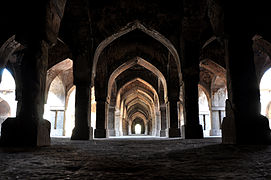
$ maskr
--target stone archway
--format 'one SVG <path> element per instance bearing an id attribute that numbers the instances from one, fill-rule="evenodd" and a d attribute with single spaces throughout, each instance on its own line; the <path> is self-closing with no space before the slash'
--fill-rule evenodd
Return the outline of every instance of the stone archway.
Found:
<path id="1" fill-rule="evenodd" d="M 129 23 L 123 28 L 118 32 L 110 36 L 100 43 L 95 52 L 93 60 L 92 71 L 92 76 L 91 84 L 94 85 L 94 81 L 96 74 L 97 62 L 98 64 L 99 57 L 102 51 L 111 43 L 122 36 L 137 29 L 145 33 L 156 40 L 163 44 L 169 51 L 172 55 L 174 59 L 177 66 L 179 80 L 179 84 L 182 78 L 180 60 L 178 52 L 175 48 L 173 44 L 165 37 L 155 30 L 149 29 L 144 26 L 138 21 L 134 21 L 134 22 Z"/>
<path id="2" fill-rule="evenodd" d="M 226 100 L 228 97 L 225 77 L 217 76 L 216 75 L 213 79 L 211 87 L 211 126 L 210 135 L 213 136 L 221 136 L 221 132 L 223 119 L 226 115 Z"/>
<path id="3" fill-rule="evenodd" d="M 50 120 L 51 124 L 51 136 L 71 136 L 71 129 L 74 125 L 74 119 L 72 118 L 74 113 L 68 115 L 70 116 L 66 120 L 66 112 L 68 105 L 70 95 L 74 89 L 73 80 L 73 61 L 70 59 L 66 59 L 51 67 L 47 72 L 45 95 L 46 101 L 45 105 L 44 118 Z M 72 107 L 68 107 L 74 109 L 74 103 Z M 73 110 L 68 111 L 71 113 Z M 70 98 L 73 99 L 75 98 Z"/>
<path id="4" fill-rule="evenodd" d="M 122 135 L 130 134 L 131 129 L 131 125 L 134 119 L 140 116 L 144 120 L 146 129 L 146 133 L 156 136 L 160 135 L 161 124 L 160 107 L 158 99 L 158 95 L 154 88 L 149 84 L 143 80 L 137 78 L 128 82 L 122 87 L 120 89 L 117 94 L 117 98 L 115 100 L 115 113 L 114 119 L 115 123 L 115 132 L 117 136 Z M 128 129 L 124 126 L 128 125 L 129 129 Z M 125 130 L 121 128 L 126 128 Z"/>
<path id="5" fill-rule="evenodd" d="M 167 118 L 167 121 L 173 120 L 171 123 L 167 122 L 173 127 L 164 127 L 165 132 L 163 134 L 167 135 L 166 128 L 168 128 L 169 136 L 172 137 L 180 137 L 180 129 L 178 123 L 177 105 L 179 101 L 179 96 L 181 80 L 181 73 L 179 57 L 177 52 L 173 45 L 165 38 L 157 32 L 153 34 L 154 31 L 150 31 L 140 24 L 141 23 L 135 22 L 132 29 L 128 28 L 127 32 L 118 34 L 111 36 L 100 44 L 94 55 L 92 74 L 92 86 L 100 90 L 95 92 L 95 96 L 97 103 L 97 120 L 95 132 L 95 137 L 105 137 L 108 135 L 106 126 L 109 114 L 107 113 L 109 108 L 114 108 L 109 103 L 111 96 L 111 89 L 115 79 L 124 71 L 133 67 L 133 68 L 137 65 L 149 70 L 157 76 L 159 83 L 163 84 L 163 101 L 166 106 L 172 108 L 165 108 L 164 111 L 169 114 L 171 118 Z M 126 41 L 130 38 L 132 38 L 138 46 L 133 46 L 133 43 Z M 153 42 L 156 46 L 150 46 L 145 42 Z M 154 53 L 157 49 L 153 47 L 161 49 L 158 53 Z M 132 48 L 124 50 L 127 46 Z M 169 94 L 168 89 L 172 89 Z M 135 57 L 130 61 L 131 57 Z M 159 78 L 163 76 L 167 78 Z"/>
<path id="6" fill-rule="evenodd" d="M 119 123 L 120 116 L 123 116 L 123 112 L 121 112 L 121 108 L 120 93 L 121 89 L 124 89 L 127 84 L 137 81 L 141 82 L 145 86 L 151 91 L 154 97 L 152 104 L 155 100 L 155 105 L 150 105 L 152 110 L 152 114 L 154 120 L 151 125 L 147 126 L 154 128 L 152 131 L 154 136 L 160 136 L 161 125 L 163 133 L 161 133 L 162 136 L 166 136 L 165 130 L 168 126 L 168 119 L 166 113 L 167 113 L 166 108 L 162 108 L 164 115 L 161 120 L 161 114 L 160 103 L 164 104 L 164 106 L 167 106 L 167 89 L 168 87 L 165 78 L 161 72 L 154 66 L 140 57 L 135 58 L 130 60 L 118 67 L 110 76 L 108 83 L 108 92 L 107 99 L 109 106 L 109 112 L 106 118 L 108 118 L 107 123 L 109 123 L 107 127 L 109 128 L 109 135 L 124 135 L 121 131 L 119 133 L 118 127 L 122 127 L 122 123 Z M 113 86 L 114 88 L 116 78 L 120 76 L 123 72 L 135 66 L 140 66 L 148 70 L 155 75 L 158 79 L 158 87 L 162 88 L 162 92 L 158 94 L 154 88 L 148 83 L 140 78 L 136 78 L 128 82 L 122 87 L 118 87 L 119 90 L 115 96 L 116 97 L 112 97 L 112 92 L 114 92 L 117 90 L 112 91 Z M 140 90 L 141 94 L 144 90 L 144 88 Z M 144 97 L 148 99 L 153 99 L 150 97 Z M 111 131 L 114 126 L 115 131 Z M 112 122 L 115 121 L 115 123 Z"/>
<path id="7" fill-rule="evenodd" d="M 199 102 L 199 116 L 200 124 L 202 125 L 203 129 L 204 137 L 211 135 L 209 134 L 211 129 L 211 125 L 210 110 L 210 99 L 206 93 L 206 91 L 203 87 L 199 85 L 198 88 L 199 88 L 198 92 L 199 92 L 198 98 L 199 98 L 198 104 Z"/>
<path id="8" fill-rule="evenodd" d="M 164 92 L 164 99 L 167 99 L 168 90 L 167 89 L 167 83 L 165 78 L 163 74 L 154 66 L 145 60 L 139 57 L 135 57 L 135 58 L 128 61 L 120 66 L 111 74 L 109 79 L 108 82 L 108 99 L 110 99 L 111 91 L 113 83 L 117 76 L 118 76 L 123 72 L 131 67 L 135 65 L 139 65 L 147 69 L 152 72 L 158 77 L 161 82 L 163 86 Z"/>
<path id="9" fill-rule="evenodd" d="M 65 94 L 65 88 L 63 83 L 59 76 L 57 76 L 51 83 L 49 88 L 48 97 L 46 105 L 46 112 L 45 110 L 44 115 L 51 123 L 51 136 L 61 136 L 65 135 L 64 131 L 65 127 L 65 103 L 66 105 L 65 99 L 66 101 Z"/>

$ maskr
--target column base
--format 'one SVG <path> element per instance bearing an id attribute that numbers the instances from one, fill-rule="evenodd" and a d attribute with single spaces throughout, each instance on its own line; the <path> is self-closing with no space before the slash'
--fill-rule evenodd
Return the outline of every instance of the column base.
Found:
<path id="1" fill-rule="evenodd" d="M 169 128 L 168 131 L 168 137 L 171 138 L 177 137 L 181 137 L 181 133 L 180 128 Z"/>
<path id="2" fill-rule="evenodd" d="M 271 132 L 269 126 L 269 121 L 265 116 L 259 115 L 257 115 L 259 116 L 243 118 L 247 120 L 245 122 L 243 119 L 237 120 L 235 118 L 229 117 L 225 117 L 222 124 L 222 143 L 225 144 L 271 144 Z"/>
<path id="3" fill-rule="evenodd" d="M 167 137 L 168 135 L 168 131 L 166 130 L 160 130 L 160 137 Z"/>
<path id="4" fill-rule="evenodd" d="M 72 132 L 71 140 L 89 140 L 91 135 L 89 127 L 88 126 L 86 127 L 75 127 Z"/>
<path id="5" fill-rule="evenodd" d="M 209 133 L 210 133 L 210 136 L 221 136 L 221 130 L 219 129 L 211 129 Z"/>
<path id="6" fill-rule="evenodd" d="M 0 142 L 1 146 L 25 147 L 30 146 L 30 147 L 43 146 L 49 146 L 51 142 L 50 135 L 50 131 L 51 125 L 49 121 L 47 120 L 42 119 L 42 120 L 35 119 L 28 121 L 23 120 L 18 118 L 8 118 L 2 123 L 1 134 L 1 138 Z"/>
<path id="7" fill-rule="evenodd" d="M 183 125 L 182 128 L 182 133 L 184 138 L 187 139 L 202 139 L 203 137 L 203 130 L 201 125 L 192 125 L 194 126 Z"/>
<path id="8" fill-rule="evenodd" d="M 106 138 L 107 137 L 106 134 L 106 129 L 95 129 L 94 132 L 94 138 Z"/>
<path id="9" fill-rule="evenodd" d="M 109 136 L 116 136 L 115 130 L 107 130 L 108 137 Z"/>

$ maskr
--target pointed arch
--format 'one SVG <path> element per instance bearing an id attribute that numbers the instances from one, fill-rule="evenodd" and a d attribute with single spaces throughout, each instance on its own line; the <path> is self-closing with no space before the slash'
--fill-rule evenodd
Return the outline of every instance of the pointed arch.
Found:
<path id="1" fill-rule="evenodd" d="M 211 99 L 210 95 L 208 91 L 205 87 L 200 84 L 198 84 L 198 88 L 200 88 L 204 93 L 207 99 L 209 109 L 211 109 Z"/>
<path id="2" fill-rule="evenodd" d="M 200 67 L 202 67 L 215 74 L 216 75 L 221 77 L 225 79 L 225 84 L 226 82 L 226 69 L 224 68 L 220 65 L 213 61 L 213 60 L 207 58 L 200 61 Z"/>
<path id="3" fill-rule="evenodd" d="M 159 104 L 158 97 L 158 95 L 154 88 L 147 82 L 139 78 L 136 78 L 132 80 L 127 83 L 118 91 L 116 101 L 116 105 L 117 109 L 120 105 L 118 104 L 120 101 L 120 97 L 121 91 L 127 87 L 128 85 L 137 81 L 138 81 L 148 86 L 154 95 L 153 99 L 146 93 L 145 92 L 146 97 L 150 98 L 151 99 L 153 103 L 155 103 Z M 126 92 L 125 94 L 129 93 L 130 92 Z"/>
<path id="4" fill-rule="evenodd" d="M 108 97 L 110 98 L 112 86 L 113 83 L 116 78 L 117 77 L 123 72 L 133 66 L 138 64 L 152 72 L 160 79 L 163 85 L 164 91 L 164 99 L 168 98 L 167 97 L 167 83 L 165 78 L 163 74 L 154 66 L 150 63 L 143 59 L 139 57 L 136 57 L 128 61 L 117 68 L 110 76 L 108 83 Z M 142 81 L 146 82 L 143 80 L 142 80 Z M 151 84 L 150 86 L 152 87 Z M 155 89 L 154 91 L 156 92 Z"/>
<path id="5" fill-rule="evenodd" d="M 138 21 L 134 21 L 134 22 L 129 23 L 123 28 L 118 32 L 110 36 L 101 42 L 98 46 L 95 52 L 93 60 L 92 71 L 92 85 L 94 84 L 94 80 L 96 75 L 96 70 L 99 57 L 102 51 L 111 43 L 122 36 L 137 29 L 145 33 L 156 40 L 163 44 L 169 51 L 172 55 L 173 56 L 177 66 L 178 71 L 179 83 L 181 83 L 182 76 L 181 75 L 181 67 L 179 55 L 176 49 L 172 43 L 165 37 L 158 32 L 152 29 L 149 29 L 144 26 Z"/>

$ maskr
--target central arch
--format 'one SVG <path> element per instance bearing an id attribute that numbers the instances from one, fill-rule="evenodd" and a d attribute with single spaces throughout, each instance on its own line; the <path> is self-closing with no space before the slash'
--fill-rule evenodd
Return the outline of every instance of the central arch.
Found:
<path id="1" fill-rule="evenodd" d="M 92 86 L 94 85 L 94 81 L 96 74 L 97 62 L 98 64 L 99 57 L 102 51 L 111 43 L 122 36 L 137 29 L 145 33 L 156 40 L 163 44 L 169 51 L 172 55 L 173 56 L 177 66 L 179 80 L 179 84 L 182 78 L 181 73 L 181 67 L 179 55 L 176 49 L 172 43 L 165 37 L 155 30 L 149 29 L 144 26 L 138 21 L 134 21 L 134 22 L 129 23 L 123 28 L 118 32 L 105 39 L 105 40 L 100 43 L 95 52 L 93 60 L 92 69 L 92 77 L 91 82 Z"/>

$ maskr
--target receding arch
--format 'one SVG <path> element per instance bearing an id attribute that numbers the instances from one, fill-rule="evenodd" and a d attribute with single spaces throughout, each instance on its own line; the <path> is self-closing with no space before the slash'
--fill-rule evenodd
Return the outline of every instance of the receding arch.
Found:
<path id="1" fill-rule="evenodd" d="M 126 87 L 135 82 L 138 81 L 148 86 L 154 95 L 154 97 L 153 102 L 159 104 L 158 97 L 158 95 L 155 89 L 147 82 L 139 78 L 136 78 L 128 82 L 118 91 L 116 101 L 116 107 L 119 108 L 120 106 L 120 95 L 121 93 Z M 151 99 L 152 99 L 149 95 L 145 94 L 145 95 Z M 127 94 L 128 94 L 128 92 L 124 93 Z M 143 94 L 143 91 L 142 92 Z"/>
<path id="2" fill-rule="evenodd" d="M 116 99 L 113 100 L 116 101 L 115 106 L 116 113 L 115 120 L 115 127 L 116 127 L 115 131 L 119 131 L 121 135 L 130 132 L 131 126 L 131 119 L 135 118 L 140 114 L 145 117 L 140 117 L 149 121 L 144 123 L 147 128 L 148 126 L 148 132 L 154 135 L 158 135 L 160 124 L 159 107 L 160 107 L 159 102 L 159 98 L 157 93 L 153 86 L 144 80 L 140 78 L 136 78 L 127 82 L 118 90 Z M 128 131 L 125 129 L 119 129 L 122 128 L 127 128 L 129 127 Z"/>
<path id="3" fill-rule="evenodd" d="M 127 110 L 128 117 L 132 114 L 139 111 L 143 113 L 147 116 L 151 116 L 153 112 L 153 111 L 150 105 L 148 104 L 143 103 L 145 102 L 140 101 L 136 101 L 134 102 L 132 103 L 134 104 L 130 104 L 130 106 Z"/>
<path id="4" fill-rule="evenodd" d="M 56 77 L 62 73 L 71 69 L 72 69 L 73 65 L 73 61 L 70 59 L 68 58 L 56 64 L 49 69 L 47 71 L 46 83 L 45 96 L 46 101 L 47 101 L 49 89 L 52 82 Z M 66 85 L 71 85 L 67 87 L 67 92 L 71 87 L 72 89 L 73 83 L 73 76 L 71 76 L 69 80 L 70 80 L 70 83 Z"/>
<path id="5" fill-rule="evenodd" d="M 218 76 L 223 77 L 225 80 L 225 84 L 226 82 L 226 69 L 221 66 L 212 60 L 210 59 L 204 59 L 200 61 L 200 67 L 202 67 Z"/>
<path id="6" fill-rule="evenodd" d="M 128 61 L 117 68 L 110 76 L 108 83 L 108 97 L 110 98 L 112 86 L 115 79 L 123 72 L 133 66 L 138 64 L 154 73 L 161 81 L 163 85 L 164 91 L 164 99 L 167 99 L 167 85 L 166 80 L 163 74 L 154 66 L 150 63 L 143 59 L 139 57 L 136 57 Z"/>
<path id="7" fill-rule="evenodd" d="M 145 33 L 155 39 L 161 43 L 167 48 L 174 58 L 175 61 L 177 66 L 179 80 L 179 84 L 182 78 L 181 73 L 181 67 L 180 60 L 178 52 L 172 43 L 165 37 L 155 30 L 149 29 L 144 26 L 138 21 L 134 21 L 134 22 L 129 23 L 123 28 L 118 32 L 110 36 L 101 42 L 98 46 L 95 52 L 93 60 L 92 71 L 92 84 L 94 84 L 94 80 L 96 75 L 97 62 L 98 64 L 99 57 L 102 51 L 111 43 L 115 40 L 124 35 L 137 29 Z"/>
<path id="8" fill-rule="evenodd" d="M 132 121 L 138 117 L 142 119 L 142 121 L 143 119 L 145 123 L 147 123 L 148 117 L 144 114 L 143 113 L 138 111 L 139 112 L 134 113 L 130 116 L 130 120 Z"/>
<path id="9" fill-rule="evenodd" d="M 129 100 L 130 101 L 126 102 L 127 106 L 129 106 L 127 110 L 129 111 L 134 108 L 133 107 L 133 106 L 139 104 L 143 105 L 144 107 L 145 105 L 145 110 L 147 107 L 150 111 L 153 107 L 154 109 L 154 104 L 148 100 L 145 100 L 143 96 L 139 96 L 134 98 L 129 99 Z"/>

